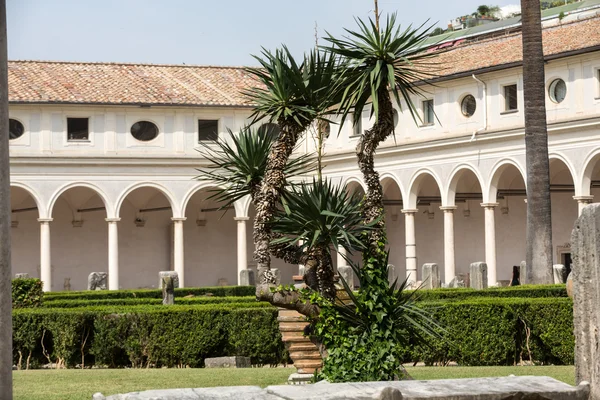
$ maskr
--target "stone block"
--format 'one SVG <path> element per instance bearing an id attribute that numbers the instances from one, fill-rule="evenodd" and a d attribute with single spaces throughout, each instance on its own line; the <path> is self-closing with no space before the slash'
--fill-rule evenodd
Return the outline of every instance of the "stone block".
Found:
<path id="1" fill-rule="evenodd" d="M 350 288 L 354 289 L 354 272 L 350 266 L 342 266 L 338 267 L 338 273 L 341 279 L 342 278 L 343 278 Z M 340 284 L 341 286 L 341 281 Z"/>
<path id="2" fill-rule="evenodd" d="M 174 271 L 160 271 L 159 273 L 159 277 L 158 288 L 162 288 L 162 278 L 165 276 L 169 276 L 171 277 L 173 282 L 174 288 L 179 288 L 179 282 L 178 273 Z"/>
<path id="3" fill-rule="evenodd" d="M 422 289 L 433 289 L 440 288 L 441 282 L 440 284 L 440 279 L 439 266 L 435 263 L 425 263 L 422 267 L 422 274 L 423 284 Z"/>
<path id="4" fill-rule="evenodd" d="M 268 269 L 262 267 L 258 269 L 258 284 L 268 284 L 279 285 L 281 282 L 281 274 L 279 268 L 274 268 Z"/>
<path id="5" fill-rule="evenodd" d="M 310 374 L 292 373 L 288 378 L 288 384 L 293 385 L 298 385 L 309 384 L 312 380 L 314 376 L 314 374 Z"/>
<path id="6" fill-rule="evenodd" d="M 217 284 L 217 286 L 221 287 L 225 286 L 229 286 L 229 283 L 227 279 L 225 278 L 219 278 Z"/>
<path id="7" fill-rule="evenodd" d="M 592 204 L 583 208 L 580 216 L 575 222 L 571 238 L 572 262 L 572 281 L 575 348 L 576 383 L 586 381 L 590 383 L 590 399 L 600 399 L 600 309 L 600 248 L 600 204 Z"/>
<path id="8" fill-rule="evenodd" d="M 560 264 L 555 264 L 557 265 L 553 265 L 553 274 L 554 284 L 561 284 L 566 282 L 566 268 L 564 265 Z"/>
<path id="9" fill-rule="evenodd" d="M 88 277 L 88 285 L 87 290 L 107 290 L 108 273 L 104 272 L 92 272 Z"/>
<path id="10" fill-rule="evenodd" d="M 397 279 L 397 275 L 396 268 L 393 264 L 389 264 L 387 265 L 388 271 L 388 278 L 390 285 Z"/>
<path id="11" fill-rule="evenodd" d="M 510 280 L 498 280 L 497 283 L 497 287 L 508 287 L 510 284 Z"/>
<path id="12" fill-rule="evenodd" d="M 251 368 L 251 360 L 249 357 L 237 356 L 229 356 L 225 357 L 205 358 L 205 367 L 208 368 Z"/>
<path id="13" fill-rule="evenodd" d="M 468 283 L 467 274 L 459 274 L 453 278 L 448 284 L 448 288 L 464 288 L 468 287 Z"/>
<path id="14" fill-rule="evenodd" d="M 15 274 L 15 279 L 29 279 L 29 274 L 27 273 L 19 273 Z"/>
<path id="15" fill-rule="evenodd" d="M 243 286 L 254 286 L 256 285 L 255 274 L 253 270 L 249 269 L 245 269 L 245 270 L 240 271 L 240 285 Z"/>
<path id="16" fill-rule="evenodd" d="M 486 262 L 475 262 L 470 264 L 470 287 L 479 290 L 484 289 L 488 287 L 487 266 Z"/>
<path id="17" fill-rule="evenodd" d="M 520 277 L 520 284 L 522 285 L 527 284 L 527 266 L 526 261 L 521 261 L 520 266 L 520 271 L 519 269 Z"/>
<path id="18" fill-rule="evenodd" d="M 161 275 L 161 280 L 162 296 L 163 300 L 162 305 L 174 305 L 174 291 L 175 287 L 174 284 L 175 280 L 173 275 L 169 274 Z"/>

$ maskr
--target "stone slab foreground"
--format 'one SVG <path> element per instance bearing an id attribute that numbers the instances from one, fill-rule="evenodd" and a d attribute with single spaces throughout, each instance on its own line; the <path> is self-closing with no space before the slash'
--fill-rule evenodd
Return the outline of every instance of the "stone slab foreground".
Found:
<path id="1" fill-rule="evenodd" d="M 451 379 L 446 380 L 345 383 L 333 384 L 325 383 L 297 386 L 292 385 L 282 386 L 271 386 L 264 389 L 254 386 L 224 387 L 187 389 L 155 390 L 116 395 L 105 397 L 98 393 L 93 396 L 93 400 L 299 400 L 422 400 L 426 399 L 471 400 L 568 400 L 587 400 L 589 396 L 589 384 L 582 382 L 579 386 L 574 387 L 549 377 L 528 376 L 495 378 Z"/>

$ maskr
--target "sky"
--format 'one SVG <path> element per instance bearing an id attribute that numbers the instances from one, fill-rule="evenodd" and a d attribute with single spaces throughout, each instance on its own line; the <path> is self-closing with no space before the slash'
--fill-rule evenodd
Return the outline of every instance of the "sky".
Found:
<path id="1" fill-rule="evenodd" d="M 318 27 L 319 38 L 323 37 L 326 31 L 335 36 L 343 34 L 343 28 L 355 29 L 354 17 L 367 18 L 373 15 L 373 0 L 85 0 L 7 0 L 8 40 L 8 53 L 11 60 L 87 61 L 236 66 L 257 64 L 251 55 L 260 53 L 262 47 L 272 50 L 284 44 L 297 56 L 315 45 L 315 22 Z M 450 19 L 473 12 L 485 0 L 378 0 L 381 14 L 397 12 L 402 25 L 419 25 L 427 21 L 445 27 Z M 519 0 L 495 0 L 494 5 L 518 4 Z M 321 38 L 318 44 L 326 44 Z"/>

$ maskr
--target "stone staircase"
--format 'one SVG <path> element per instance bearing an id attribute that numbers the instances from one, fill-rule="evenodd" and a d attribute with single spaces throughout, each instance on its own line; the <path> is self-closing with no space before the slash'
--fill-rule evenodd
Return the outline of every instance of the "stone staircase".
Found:
<path id="1" fill-rule="evenodd" d="M 304 330 L 308 323 L 303 315 L 293 310 L 279 309 L 278 319 L 279 325 L 279 329 L 282 335 L 282 339 L 299 374 L 313 374 L 322 367 L 322 359 L 316 345 L 311 342 L 308 337 L 304 337 Z"/>

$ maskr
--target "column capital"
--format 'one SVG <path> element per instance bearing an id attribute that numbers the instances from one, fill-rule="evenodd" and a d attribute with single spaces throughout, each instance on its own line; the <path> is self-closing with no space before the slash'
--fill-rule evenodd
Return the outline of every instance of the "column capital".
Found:
<path id="1" fill-rule="evenodd" d="M 588 204 L 592 202 L 594 197 L 593 195 L 589 195 L 585 196 L 573 196 L 572 198 L 578 202 L 579 203 L 581 203 Z"/>
<path id="2" fill-rule="evenodd" d="M 122 219 L 120 218 L 105 218 L 105 221 L 109 223 L 115 223 L 120 221 Z"/>
<path id="3" fill-rule="evenodd" d="M 452 212 L 458 208 L 457 206 L 440 206 L 439 209 L 445 212 Z"/>
<path id="4" fill-rule="evenodd" d="M 53 221 L 53 218 L 37 218 L 38 222 L 43 223 L 48 223 Z"/>
<path id="5" fill-rule="evenodd" d="M 251 218 L 247 216 L 243 216 L 245 217 L 234 217 L 233 219 L 236 221 L 241 222 L 239 221 L 244 221 L 244 222 L 249 220 Z"/>
<path id="6" fill-rule="evenodd" d="M 188 219 L 185 217 L 173 217 L 172 216 L 171 221 L 176 222 L 182 222 Z"/>
<path id="7" fill-rule="evenodd" d="M 500 205 L 498 204 L 500 203 L 481 203 L 480 205 L 485 208 L 488 209 L 492 209 Z"/>
<path id="8" fill-rule="evenodd" d="M 416 209 L 403 209 L 400 211 L 404 214 L 414 214 L 418 212 L 420 210 Z"/>

